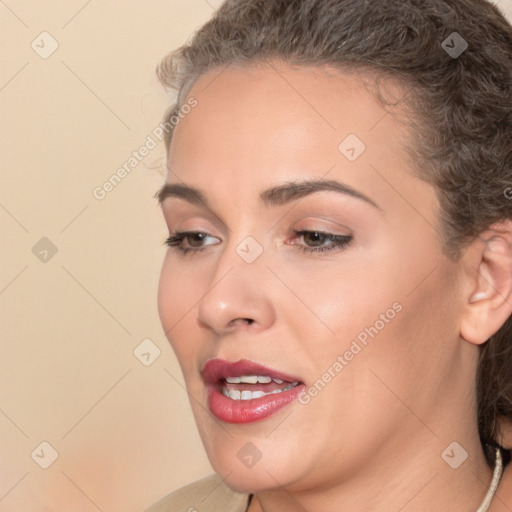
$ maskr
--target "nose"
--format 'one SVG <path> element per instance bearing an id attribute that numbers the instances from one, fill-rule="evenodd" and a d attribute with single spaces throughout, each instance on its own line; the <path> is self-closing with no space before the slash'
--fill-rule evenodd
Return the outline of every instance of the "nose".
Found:
<path id="1" fill-rule="evenodd" d="M 264 263 L 264 257 L 260 256 L 256 261 L 248 263 L 241 258 L 234 248 L 226 248 L 224 253 L 219 257 L 218 263 L 209 284 L 208 289 L 199 302 L 198 307 L 198 318 L 199 324 L 212 330 L 216 335 L 221 336 L 239 329 L 249 329 L 256 331 L 269 328 L 275 320 L 275 311 L 271 294 L 271 274 Z"/>

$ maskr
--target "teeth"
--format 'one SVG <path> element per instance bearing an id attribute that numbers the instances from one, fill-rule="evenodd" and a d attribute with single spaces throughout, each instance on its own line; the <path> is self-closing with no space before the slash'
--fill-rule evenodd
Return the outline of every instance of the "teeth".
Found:
<path id="1" fill-rule="evenodd" d="M 231 384 L 242 383 L 254 384 L 259 383 L 270 383 L 273 379 L 269 376 L 265 376 L 247 375 L 248 376 L 234 377 L 227 377 L 225 381 Z M 278 379 L 274 379 L 274 381 L 278 383 L 284 382 Z"/>
<path id="2" fill-rule="evenodd" d="M 260 383 L 264 384 L 269 383 L 273 380 L 276 384 L 281 384 L 285 381 L 277 378 L 271 378 L 270 376 L 266 376 L 246 375 L 248 376 L 234 377 L 227 377 L 226 382 L 231 384 L 244 383 L 253 384 Z"/>
<path id="3" fill-rule="evenodd" d="M 241 394 L 240 390 L 229 390 L 228 394 L 229 398 L 233 399 L 234 400 L 240 400 L 241 398 Z"/>
<path id="4" fill-rule="evenodd" d="M 231 389 L 227 390 L 225 387 L 223 390 L 223 394 L 233 400 L 249 400 L 253 399 L 260 398 L 267 395 L 280 393 L 284 391 L 287 391 L 297 386 L 300 383 L 298 382 L 291 383 L 282 390 L 275 390 L 271 392 L 266 393 L 262 391 L 255 391 L 245 390 L 241 391 L 236 389 Z M 226 381 L 229 382 L 227 378 Z"/>
<path id="5" fill-rule="evenodd" d="M 240 379 L 242 383 L 255 384 L 258 382 L 258 377 L 254 375 L 255 376 L 241 376 Z"/>

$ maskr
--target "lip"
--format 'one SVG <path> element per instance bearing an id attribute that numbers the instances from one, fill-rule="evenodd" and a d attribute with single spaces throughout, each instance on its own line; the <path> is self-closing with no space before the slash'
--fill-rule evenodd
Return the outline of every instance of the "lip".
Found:
<path id="1" fill-rule="evenodd" d="M 276 413 L 298 398 L 305 386 L 299 377 L 292 376 L 245 359 L 234 362 L 227 361 L 220 359 L 210 359 L 204 364 L 201 374 L 208 390 L 208 406 L 211 413 L 220 420 L 229 423 L 251 423 L 262 420 Z M 300 382 L 293 389 L 248 400 L 233 400 L 222 393 L 222 382 L 228 377 L 239 377 L 245 375 L 254 375 L 265 376 L 290 382 Z"/>
<path id="2" fill-rule="evenodd" d="M 210 359 L 205 364 L 201 372 L 203 378 L 207 384 L 215 384 L 227 377 L 239 377 L 245 375 L 257 375 L 268 376 L 286 381 L 293 382 L 301 381 L 300 377 L 294 377 L 264 366 L 249 360 L 243 359 L 235 362 L 231 362 L 220 359 Z"/>

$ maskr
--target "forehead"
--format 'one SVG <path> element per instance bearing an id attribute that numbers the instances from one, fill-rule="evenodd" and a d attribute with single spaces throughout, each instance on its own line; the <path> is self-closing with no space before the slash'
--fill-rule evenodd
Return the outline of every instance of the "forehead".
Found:
<path id="1" fill-rule="evenodd" d="M 337 179 L 375 199 L 379 204 L 396 202 L 402 197 L 413 203 L 422 203 L 430 209 L 432 198 L 431 187 L 416 178 L 405 147 L 411 143 L 412 135 L 405 125 L 399 107 L 385 108 L 369 89 L 374 82 L 364 75 L 317 67 L 299 68 L 282 63 L 271 62 L 247 67 L 230 67 L 205 73 L 193 86 L 188 96 L 198 103 L 179 123 L 175 129 L 169 152 L 169 182 L 185 182 L 217 198 L 239 197 L 240 208 L 249 197 L 249 191 L 255 196 L 265 189 L 294 179 L 313 178 Z M 398 83 L 385 82 L 385 97 L 401 98 L 407 92 Z"/>
<path id="2" fill-rule="evenodd" d="M 367 87 L 374 82 L 366 75 L 343 72 L 325 67 L 297 68 L 281 62 L 268 62 L 250 66 L 215 69 L 200 77 L 187 96 L 196 100 L 198 104 L 175 128 L 170 150 L 171 161 L 176 165 L 183 156 L 190 160 L 200 156 L 194 147 L 230 159 L 233 163 L 249 159 L 255 162 L 262 160 L 293 160 L 295 156 L 302 161 L 319 149 L 334 163 L 340 156 L 340 144 L 350 136 L 349 141 L 358 142 L 357 153 L 364 151 L 379 161 L 379 152 L 386 148 L 396 153 L 409 138 L 409 134 L 396 118 L 400 110 L 386 110 Z M 405 92 L 397 85 L 386 81 L 386 91 L 395 97 L 401 97 Z"/>

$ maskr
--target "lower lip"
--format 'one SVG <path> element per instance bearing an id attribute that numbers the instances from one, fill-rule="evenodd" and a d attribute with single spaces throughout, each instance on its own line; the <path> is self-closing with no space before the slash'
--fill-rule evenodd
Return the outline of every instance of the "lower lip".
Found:
<path id="1" fill-rule="evenodd" d="M 296 399 L 304 389 L 304 384 L 300 384 L 289 390 L 274 394 L 266 395 L 262 397 L 249 400 L 233 400 L 227 397 L 213 385 L 208 385 L 208 405 L 211 412 L 215 417 L 224 422 L 241 424 L 244 423 L 250 423 L 265 419 L 278 412 Z"/>

